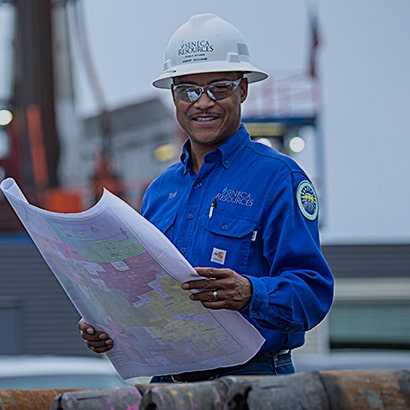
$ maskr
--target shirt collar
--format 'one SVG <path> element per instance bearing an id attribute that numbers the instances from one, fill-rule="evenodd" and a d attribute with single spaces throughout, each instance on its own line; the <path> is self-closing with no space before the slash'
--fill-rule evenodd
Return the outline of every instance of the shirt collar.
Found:
<path id="1" fill-rule="evenodd" d="M 190 156 L 190 141 L 188 137 L 184 143 L 182 147 L 182 151 L 180 157 L 180 162 L 183 164 L 184 168 L 184 172 L 183 170 L 184 176 L 188 171 L 189 166 L 190 162 L 189 160 Z"/>
<path id="2" fill-rule="evenodd" d="M 247 142 L 250 138 L 248 131 L 242 123 L 239 130 L 235 133 L 223 144 L 217 148 L 214 152 L 218 151 L 220 154 L 221 162 L 224 167 L 227 168 L 231 165 L 234 158 L 239 151 L 240 147 L 244 145 L 245 139 Z M 180 160 L 184 167 L 184 173 L 185 175 L 190 167 L 190 142 L 189 137 L 183 145 Z M 206 154 L 208 155 L 212 153 Z"/>

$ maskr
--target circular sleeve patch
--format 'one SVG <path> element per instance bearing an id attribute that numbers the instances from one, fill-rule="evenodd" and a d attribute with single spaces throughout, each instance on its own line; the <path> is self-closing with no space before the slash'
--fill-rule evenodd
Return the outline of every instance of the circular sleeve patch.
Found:
<path id="1" fill-rule="evenodd" d="M 313 221 L 317 218 L 318 214 L 318 207 L 319 209 L 318 198 L 316 192 L 311 182 L 307 180 L 304 180 L 299 183 L 296 194 L 297 202 L 300 210 L 304 217 L 309 220 Z"/>

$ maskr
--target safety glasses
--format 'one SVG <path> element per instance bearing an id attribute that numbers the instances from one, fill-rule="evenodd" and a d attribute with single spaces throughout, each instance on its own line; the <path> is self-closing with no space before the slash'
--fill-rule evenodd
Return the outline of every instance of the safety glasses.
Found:
<path id="1" fill-rule="evenodd" d="M 223 100 L 231 95 L 235 92 L 239 85 L 243 77 L 236 80 L 215 81 L 206 86 L 202 86 L 191 84 L 183 84 L 173 85 L 174 97 L 182 101 L 190 103 L 197 102 L 205 91 L 209 98 L 215 101 Z"/>

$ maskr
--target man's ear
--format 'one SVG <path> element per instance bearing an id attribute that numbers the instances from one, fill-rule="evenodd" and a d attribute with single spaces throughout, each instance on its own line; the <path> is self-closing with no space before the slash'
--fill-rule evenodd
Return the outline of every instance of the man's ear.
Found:
<path id="1" fill-rule="evenodd" d="M 176 101 L 175 100 L 174 87 L 172 83 L 171 85 L 171 92 L 174 104 L 175 104 Z"/>
<path id="2" fill-rule="evenodd" d="M 240 85 L 240 98 L 242 104 L 247 98 L 248 92 L 248 78 L 244 77 L 241 82 Z"/>

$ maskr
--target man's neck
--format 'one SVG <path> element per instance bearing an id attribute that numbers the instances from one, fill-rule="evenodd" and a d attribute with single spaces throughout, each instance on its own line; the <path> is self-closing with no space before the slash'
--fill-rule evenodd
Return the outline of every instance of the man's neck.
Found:
<path id="1" fill-rule="evenodd" d="M 211 150 L 207 149 L 209 150 L 202 149 L 204 150 L 197 149 L 193 149 L 192 146 L 192 142 L 191 144 L 191 152 L 190 154 L 191 166 L 193 170 L 196 174 L 198 174 L 200 169 L 204 162 L 204 158 L 207 153 L 211 151 Z"/>

